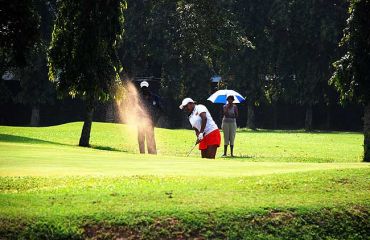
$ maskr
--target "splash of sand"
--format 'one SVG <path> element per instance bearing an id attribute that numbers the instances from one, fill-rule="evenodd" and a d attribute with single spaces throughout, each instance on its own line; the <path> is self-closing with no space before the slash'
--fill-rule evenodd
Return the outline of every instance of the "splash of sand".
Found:
<path id="1" fill-rule="evenodd" d="M 153 128 L 153 124 L 150 116 L 142 101 L 143 101 L 141 94 L 135 86 L 131 81 L 125 81 L 124 85 L 119 87 L 116 91 L 120 91 L 117 94 L 121 96 L 116 103 L 118 107 L 118 115 L 120 123 L 123 123 L 127 125 L 126 130 L 123 134 L 127 135 L 132 139 L 137 140 L 137 134 L 138 128 L 144 129 L 147 128 Z"/>

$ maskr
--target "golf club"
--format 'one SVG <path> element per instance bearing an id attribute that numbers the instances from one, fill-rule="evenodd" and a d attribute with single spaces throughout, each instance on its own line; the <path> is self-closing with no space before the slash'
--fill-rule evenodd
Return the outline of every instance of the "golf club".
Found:
<path id="1" fill-rule="evenodd" d="M 197 144 L 197 142 L 191 149 L 186 156 L 187 158 L 193 150 Z"/>

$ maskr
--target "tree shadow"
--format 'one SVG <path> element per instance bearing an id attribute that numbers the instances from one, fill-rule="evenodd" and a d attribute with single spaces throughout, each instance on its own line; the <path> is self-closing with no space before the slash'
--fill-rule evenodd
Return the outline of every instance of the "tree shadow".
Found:
<path id="1" fill-rule="evenodd" d="M 49 141 L 33 138 L 26 137 L 22 136 L 13 135 L 5 134 L 0 134 L 0 141 L 2 142 L 6 142 L 23 143 L 27 143 L 46 144 L 60 145 L 69 146 L 73 146 L 75 145 L 61 143 Z"/>
<path id="2" fill-rule="evenodd" d="M 123 152 L 129 152 L 126 150 L 120 149 L 107 146 L 95 145 L 91 145 L 93 146 L 89 146 L 94 149 L 108 151 Z"/>
<path id="3" fill-rule="evenodd" d="M 49 141 L 33 138 L 26 137 L 22 136 L 13 135 L 5 134 L 0 134 L 0 142 L 4 142 L 23 143 L 42 144 L 48 144 L 64 146 L 77 146 L 79 145 L 68 144 L 56 142 Z M 125 152 L 129 152 L 126 150 L 120 149 L 107 146 L 95 145 L 93 145 L 89 148 L 100 150 L 108 151 Z"/>
<path id="4" fill-rule="evenodd" d="M 349 134 L 358 134 L 362 132 L 358 132 L 354 131 L 353 132 L 345 131 L 340 131 L 320 130 L 316 130 L 306 131 L 303 129 L 278 129 L 258 129 L 254 130 L 246 128 L 241 128 L 237 130 L 237 133 L 270 133 L 283 134 L 290 133 L 294 134 L 298 133 L 317 134 L 340 134 L 344 133 Z"/>
<path id="5" fill-rule="evenodd" d="M 256 158 L 255 156 L 251 155 L 233 155 L 235 156 L 231 156 L 221 157 L 221 159 L 229 159 L 227 160 L 236 159 L 234 160 L 243 159 L 247 159 Z"/>

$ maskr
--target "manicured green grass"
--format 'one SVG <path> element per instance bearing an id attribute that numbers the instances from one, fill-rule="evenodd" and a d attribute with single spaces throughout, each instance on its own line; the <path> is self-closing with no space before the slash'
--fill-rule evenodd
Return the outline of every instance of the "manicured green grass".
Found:
<path id="1" fill-rule="evenodd" d="M 159 154 L 155 156 L 137 154 L 135 130 L 125 125 L 101 123 L 94 123 L 91 136 L 92 148 L 76 147 L 83 123 L 71 123 L 58 126 L 39 128 L 0 126 L 0 238 L 68 239 L 73 238 L 125 238 L 172 239 L 176 238 L 285 239 L 347 238 L 363 239 L 369 230 L 370 192 L 370 165 L 361 161 L 363 136 L 358 133 L 306 133 L 298 131 L 260 131 L 238 130 L 236 145 L 236 158 L 217 158 L 213 160 L 201 159 L 196 148 L 190 157 L 185 157 L 195 140 L 194 133 L 189 130 L 156 129 Z"/>
<path id="2" fill-rule="evenodd" d="M 362 151 L 363 137 L 362 133 L 326 132 L 307 133 L 300 131 L 257 131 L 239 130 L 236 137 L 235 150 L 236 160 L 260 161 L 269 162 L 360 162 L 362 158 Z M 77 146 L 82 126 L 82 122 L 78 122 L 57 126 L 36 128 L 10 127 L 0 126 L 0 141 L 4 142 L 21 143 L 36 143 L 39 145 L 51 144 L 58 145 Z M 131 153 L 138 153 L 138 149 L 136 137 L 136 129 L 133 127 L 119 124 L 99 123 L 93 123 L 91 137 L 91 144 L 93 148 L 119 151 Z M 194 131 L 182 130 L 156 129 L 156 137 L 159 155 L 176 156 L 185 156 L 194 144 L 195 138 Z M 195 148 L 191 155 L 192 157 L 199 156 L 199 152 Z M 221 155 L 222 148 L 220 148 L 217 155 Z"/>

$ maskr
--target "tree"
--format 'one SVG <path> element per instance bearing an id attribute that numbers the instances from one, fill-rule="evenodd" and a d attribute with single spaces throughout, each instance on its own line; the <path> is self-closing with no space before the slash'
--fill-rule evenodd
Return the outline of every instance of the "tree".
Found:
<path id="1" fill-rule="evenodd" d="M 221 1 L 211 2 L 207 0 L 160 0 L 156 1 L 152 0 L 142 1 L 129 0 L 125 26 L 126 32 L 121 54 L 122 60 L 128 67 L 124 70 L 131 76 L 143 75 L 154 76 L 161 79 L 161 95 L 172 100 L 169 104 L 173 111 L 178 111 L 178 103 L 181 99 L 189 94 L 194 98 L 201 101 L 205 100 L 210 92 L 210 77 L 215 74 L 227 74 L 227 65 L 225 59 L 231 55 L 230 50 L 244 44 L 249 44 L 240 28 L 236 27 L 236 22 L 228 8 L 228 1 Z"/>
<path id="2" fill-rule="evenodd" d="M 11 98 L 11 94 L 3 82 L 2 76 L 5 71 L 25 66 L 27 65 L 26 56 L 30 51 L 35 43 L 39 38 L 39 18 L 32 4 L 32 0 L 10 0 L 3 2 L 0 6 L 0 12 L 1 16 L 0 27 L 0 93 L 0 102 L 6 101 Z"/>
<path id="3" fill-rule="evenodd" d="M 46 54 L 46 47 L 44 41 L 39 41 L 41 42 L 36 43 L 30 54 L 28 54 L 28 60 L 30 64 L 22 69 L 20 79 L 21 91 L 16 95 L 15 100 L 25 105 L 30 106 L 32 110 L 31 112 L 30 125 L 33 126 L 39 126 L 40 122 L 40 106 L 49 103 L 53 103 L 55 98 L 55 90 L 53 85 L 48 79 L 48 74 Z"/>
<path id="4" fill-rule="evenodd" d="M 84 1 L 62 0 L 57 3 L 57 13 L 48 56 L 49 64 L 49 78 L 57 83 L 57 92 L 63 97 L 67 96 L 78 97 L 84 100 L 86 107 L 86 114 L 82 131 L 79 143 L 80 146 L 89 146 L 90 135 L 94 108 L 97 101 L 105 101 L 115 96 L 113 89 L 120 81 L 119 76 L 119 72 L 123 70 L 117 55 L 117 49 L 122 39 L 124 28 L 123 30 L 124 17 L 123 13 L 126 7 L 126 3 L 121 0 L 106 0 Z"/>
<path id="5" fill-rule="evenodd" d="M 348 100 L 357 102 L 363 104 L 364 108 L 364 130 L 364 153 L 363 160 L 370 163 L 370 79 L 370 67 L 369 69 L 370 58 L 370 0 L 351 0 L 349 8 L 349 17 L 347 20 L 347 24 L 344 30 L 344 34 L 340 44 L 347 51 L 344 56 L 333 64 L 335 70 L 329 82 L 336 87 L 340 95 L 340 101 L 343 103 Z"/>
<path id="6" fill-rule="evenodd" d="M 305 1 L 287 1 L 275 0 L 271 18 L 272 60 L 272 76 L 276 76 L 273 81 L 269 81 L 268 86 L 268 94 L 274 96 L 278 93 L 277 97 L 281 97 L 285 101 L 306 107 L 305 128 L 308 131 L 312 130 L 313 106 L 326 100 L 322 97 L 326 94 L 326 85 L 331 73 L 330 64 L 338 53 L 337 43 L 340 38 L 340 32 L 344 23 L 344 1 L 336 1 L 332 0 L 326 1 L 319 0 Z"/>
<path id="7" fill-rule="evenodd" d="M 248 114 L 247 117 L 247 127 L 254 129 L 256 128 L 255 121 L 255 108 L 264 98 L 264 81 L 265 77 L 268 73 L 269 63 L 269 54 L 271 46 L 269 39 L 269 32 L 270 21 L 269 14 L 272 1 L 246 1 L 240 0 L 236 2 L 234 12 L 237 14 L 239 23 L 241 27 L 245 28 L 255 48 L 243 48 L 237 53 L 233 65 L 235 76 L 235 86 L 239 88 L 247 97 Z"/>
<path id="8" fill-rule="evenodd" d="M 0 48 L 1 74 L 9 67 L 17 67 L 26 65 L 26 55 L 30 50 L 39 37 L 39 17 L 32 4 L 32 0 L 15 0 L 11 1 L 7 1 L 1 4 L 1 21 L 0 25 L 1 29 L 0 34 Z"/>
<path id="9" fill-rule="evenodd" d="M 21 90 L 16 97 L 16 101 L 28 106 L 32 107 L 30 122 L 30 126 L 38 126 L 40 123 L 40 109 L 41 105 L 54 102 L 55 96 L 55 90 L 53 84 L 48 79 L 47 57 L 46 55 L 47 49 L 51 39 L 51 34 L 54 16 L 55 1 L 33 0 L 35 10 L 40 18 L 40 37 L 26 56 L 27 61 L 29 64 L 22 68 L 20 79 Z"/>
<path id="10" fill-rule="evenodd" d="M 329 1 L 316 0 L 312 1 L 298 1 L 292 4 L 291 32 L 293 51 L 292 50 L 295 69 L 294 75 L 296 80 L 294 85 L 296 89 L 298 103 L 306 108 L 305 128 L 308 132 L 313 129 L 312 121 L 313 115 L 313 106 L 318 104 L 322 99 L 324 87 L 330 77 L 331 73 L 330 64 L 333 60 L 337 52 L 337 44 L 340 39 L 340 32 L 344 23 L 344 1 L 328 0 Z"/>

